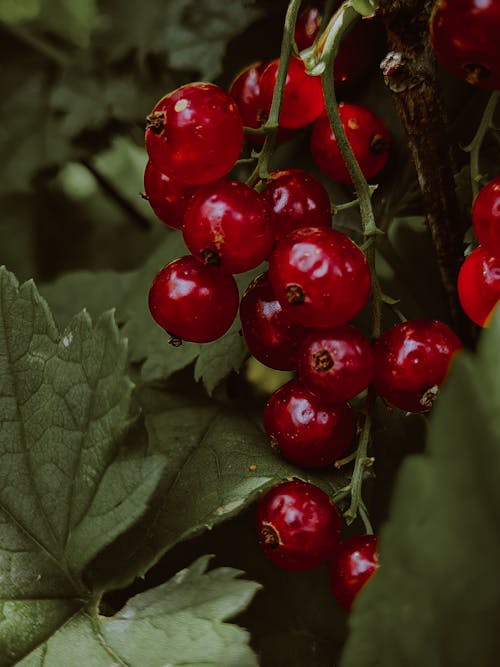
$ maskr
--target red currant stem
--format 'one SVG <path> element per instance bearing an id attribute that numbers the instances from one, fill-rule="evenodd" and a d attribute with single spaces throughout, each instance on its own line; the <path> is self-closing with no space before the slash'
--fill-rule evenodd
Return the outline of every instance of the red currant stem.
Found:
<path id="1" fill-rule="evenodd" d="M 400 322 L 404 322 L 408 321 L 407 319 L 397 306 L 398 301 L 382 293 L 382 300 L 383 304 L 387 306 L 394 314 Z"/>
<path id="2" fill-rule="evenodd" d="M 262 125 L 261 127 L 255 128 L 247 126 L 244 126 L 243 130 L 245 134 L 257 136 L 261 136 L 270 132 L 274 130 L 274 128 L 267 127 L 266 125 Z"/>
<path id="3" fill-rule="evenodd" d="M 486 134 L 493 126 L 493 118 L 500 96 L 500 91 L 493 91 L 490 96 L 485 108 L 478 128 L 470 144 L 464 147 L 463 150 L 470 153 L 470 172 L 473 200 L 477 195 L 481 187 L 482 177 L 479 165 L 480 150 Z"/>
<path id="4" fill-rule="evenodd" d="M 331 497 L 332 502 L 335 504 L 339 503 L 341 501 L 345 498 L 349 496 L 351 492 L 351 487 L 352 486 L 348 485 L 343 487 L 337 491 Z"/>
<path id="5" fill-rule="evenodd" d="M 254 170 L 247 180 L 247 184 L 253 186 L 259 180 L 267 179 L 269 172 L 269 164 L 274 151 L 276 140 L 276 135 L 279 125 L 279 117 L 284 93 L 284 89 L 288 71 L 289 62 L 293 52 L 295 27 L 301 4 L 301 0 L 291 0 L 288 6 L 285 18 L 283 34 L 275 87 L 274 86 L 272 101 L 268 119 L 261 129 L 267 134 L 261 150 L 258 155 L 258 160 Z"/>
<path id="6" fill-rule="evenodd" d="M 109 179 L 104 176 L 101 172 L 90 160 L 84 159 L 79 161 L 92 175 L 103 192 L 120 208 L 125 212 L 130 220 L 137 226 L 143 230 L 149 231 L 152 226 L 151 220 L 145 216 L 139 211 L 120 193 Z"/>
<path id="7" fill-rule="evenodd" d="M 238 165 L 249 164 L 254 163 L 257 158 L 256 156 L 252 156 L 252 157 L 238 159 L 236 163 L 234 164 Z"/>
<path id="8" fill-rule="evenodd" d="M 339 211 L 346 210 L 352 208 L 358 207 L 360 203 L 358 198 L 345 203 L 337 204 L 332 204 L 331 211 L 332 209 L 332 214 Z M 379 185 L 369 185 L 370 193 L 370 197 L 375 192 Z"/>
<path id="9" fill-rule="evenodd" d="M 334 464 L 334 466 L 338 469 L 339 469 L 345 465 L 346 465 L 352 461 L 356 458 L 356 451 L 354 451 L 347 456 L 341 459 L 336 460 Z"/>
<path id="10" fill-rule="evenodd" d="M 357 517 L 361 506 L 364 505 L 362 498 L 362 485 L 364 473 L 367 464 L 372 464 L 373 460 L 367 456 L 367 452 L 371 434 L 372 418 L 368 408 L 365 418 L 356 453 L 354 468 L 350 486 L 351 490 L 351 502 L 349 507 L 343 515 L 348 525 L 352 524 Z M 367 407 L 371 409 L 374 399 L 374 394 L 370 388 L 367 400 Z"/>
<path id="11" fill-rule="evenodd" d="M 373 535 L 374 531 L 370 521 L 368 513 L 365 505 L 363 501 L 361 501 L 359 507 L 359 514 L 363 522 L 365 529 L 365 533 L 368 535 Z"/>

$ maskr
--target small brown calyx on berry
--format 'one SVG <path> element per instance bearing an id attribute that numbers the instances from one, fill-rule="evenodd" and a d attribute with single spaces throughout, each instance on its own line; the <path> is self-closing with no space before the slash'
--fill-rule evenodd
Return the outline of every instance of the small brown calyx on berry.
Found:
<path id="1" fill-rule="evenodd" d="M 286 294 L 288 302 L 293 305 L 302 304 L 305 302 L 305 296 L 304 292 L 300 286 L 295 284 L 289 284 L 286 289 Z"/>
<path id="2" fill-rule="evenodd" d="M 463 66 L 463 70 L 465 74 L 465 79 L 469 84 L 474 85 L 485 81 L 490 75 L 490 70 L 482 64 L 476 63 L 471 63 Z"/>
<path id="3" fill-rule="evenodd" d="M 323 349 L 313 355 L 313 367 L 315 371 L 321 372 L 325 372 L 331 369 L 334 365 L 334 361 L 331 355 L 328 351 Z"/>
<path id="4" fill-rule="evenodd" d="M 268 546 L 274 549 L 278 547 L 281 543 L 279 535 L 277 531 L 274 526 L 268 523 L 264 523 L 260 531 L 261 541 Z"/>
<path id="5" fill-rule="evenodd" d="M 168 333 L 170 337 L 168 343 L 173 347 L 180 347 L 183 343 L 182 339 L 177 336 L 176 335 L 169 332 L 166 333 Z"/>
<path id="6" fill-rule="evenodd" d="M 165 111 L 152 111 L 146 118 L 146 129 L 150 130 L 156 134 L 161 134 L 165 126 Z"/>
<path id="7" fill-rule="evenodd" d="M 140 192 L 139 194 L 142 199 L 149 201 L 149 199 L 148 195 L 144 192 Z"/>
<path id="8" fill-rule="evenodd" d="M 275 436 L 270 436 L 270 444 L 272 449 L 277 451 L 281 450 L 280 449 L 278 441 Z"/>
<path id="9" fill-rule="evenodd" d="M 422 392 L 419 402 L 426 411 L 430 411 L 439 392 L 439 385 L 433 385 Z"/>
<path id="10" fill-rule="evenodd" d="M 221 262 L 220 255 L 215 251 L 211 249 L 207 248 L 201 251 L 201 255 L 203 259 L 204 264 L 207 266 L 220 266 Z"/>
<path id="11" fill-rule="evenodd" d="M 380 134 L 374 134 L 370 141 L 370 151 L 376 155 L 380 154 L 389 150 L 389 144 L 385 137 Z"/>

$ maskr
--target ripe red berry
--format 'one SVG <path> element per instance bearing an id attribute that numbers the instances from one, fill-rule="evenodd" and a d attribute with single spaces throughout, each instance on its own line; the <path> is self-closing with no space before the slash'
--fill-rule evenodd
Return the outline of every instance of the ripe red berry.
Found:
<path id="1" fill-rule="evenodd" d="M 500 257 L 492 254 L 480 246 L 473 251 L 465 260 L 460 270 L 458 278 L 458 289 L 459 299 L 463 309 L 469 318 L 482 327 L 486 326 L 489 316 L 496 305 L 500 300 Z"/>
<path id="2" fill-rule="evenodd" d="M 149 203 L 155 214 L 164 224 L 175 229 L 182 229 L 184 218 L 185 213 L 190 201 L 196 190 L 196 186 L 192 186 L 176 182 L 168 176 L 155 168 L 149 160 L 145 168 L 144 179 L 144 183 L 145 193 Z"/>
<path id="3" fill-rule="evenodd" d="M 271 251 L 274 242 L 272 230 L 272 220 L 270 208 L 262 196 L 246 184 L 233 181 L 222 180 L 200 188 L 193 198 L 184 218 L 183 234 L 185 242 L 192 254 L 205 263 L 219 265 L 229 273 L 240 273 L 255 267 L 267 258 Z"/>
<path id="4" fill-rule="evenodd" d="M 344 454 L 355 434 L 355 419 L 353 411 L 348 403 L 340 403 L 336 405 L 328 405 L 306 387 L 300 380 L 294 379 L 284 385 L 272 394 L 264 409 L 263 418 L 264 427 L 273 446 L 277 448 L 285 459 L 297 465 L 307 468 L 327 467 Z"/>
<path id="5" fill-rule="evenodd" d="M 343 325 L 331 329 L 315 331 L 306 338 L 299 349 L 298 360 L 299 377 L 307 387 L 316 393 L 324 400 L 333 403 L 349 400 L 368 387 L 373 378 L 374 366 L 372 347 L 367 337 L 356 328 L 348 325 Z"/>
<path id="6" fill-rule="evenodd" d="M 277 244 L 269 259 L 269 276 L 274 293 L 283 307 L 285 314 L 294 321 L 307 327 L 330 327 L 346 323 L 358 314 L 367 302 L 371 284 L 369 268 L 362 252 L 346 235 L 333 229 L 316 227 L 307 227 L 292 231 Z"/>
<path id="7" fill-rule="evenodd" d="M 285 170 L 272 172 L 262 193 L 263 197 L 267 200 L 273 211 L 273 230 L 275 239 L 279 240 L 289 232 L 300 227 L 318 227 L 323 226 L 330 227 L 332 218 L 330 201 L 327 191 L 318 179 L 311 174 L 299 169 L 289 169 Z"/>
<path id="8" fill-rule="evenodd" d="M 316 6 L 310 6 L 301 11 L 297 18 L 294 36 L 296 44 L 298 50 L 301 51 L 311 46 L 314 42 L 321 26 L 322 16 L 320 8 Z"/>
<path id="9" fill-rule="evenodd" d="M 280 112 L 279 123 L 281 127 L 294 129 L 307 125 L 315 120 L 320 115 L 324 108 L 324 101 L 321 81 L 321 77 L 308 75 L 303 61 L 293 55 L 290 60 L 285 84 L 283 101 Z M 273 93 L 276 82 L 279 60 L 272 60 L 261 75 L 260 83 L 261 91 L 261 98 L 264 110 L 268 115 L 271 107 Z"/>
<path id="10" fill-rule="evenodd" d="M 267 272 L 257 277 L 247 288 L 241 300 L 240 307 L 240 315 L 243 334 L 251 354 L 262 363 L 271 368 L 279 370 L 294 370 L 297 366 L 297 351 L 300 344 L 307 334 L 308 330 L 291 321 L 284 315 L 282 307 L 274 295 Z"/>
<path id="11" fill-rule="evenodd" d="M 339 542 L 341 526 L 341 522 L 337 509 L 327 494 L 314 485 L 299 480 L 284 482 L 269 490 L 260 501 L 257 510 L 257 526 L 258 538 L 266 556 L 277 566 L 285 570 L 293 572 L 307 571 L 319 566 L 331 558 Z"/>
<path id="12" fill-rule="evenodd" d="M 366 179 L 370 179 L 380 172 L 385 165 L 389 154 L 390 136 L 383 122 L 370 110 L 359 105 L 344 103 L 339 103 L 339 112 L 346 135 L 361 169 Z M 324 174 L 333 180 L 343 184 L 352 184 L 352 180 L 341 154 L 335 136 L 331 129 L 326 112 L 319 117 L 314 126 L 311 138 L 311 152 L 315 161 Z"/>
<path id="13" fill-rule="evenodd" d="M 478 241 L 484 248 L 497 255 L 500 255 L 500 177 L 499 175 L 482 188 L 475 200 L 472 210 L 472 220 L 474 228 Z"/>
<path id="14" fill-rule="evenodd" d="M 336 551 L 330 567 L 330 587 L 334 596 L 343 608 L 350 610 L 357 595 L 366 583 L 375 573 L 379 566 L 377 548 L 377 537 L 372 535 L 353 536 L 346 539 L 341 543 Z"/>
<path id="15" fill-rule="evenodd" d="M 500 89 L 500 63 L 498 41 L 500 30 L 500 4 L 495 0 L 437 0 L 430 21 L 430 30 L 431 40 L 436 56 L 449 72 L 475 86 L 488 89 Z"/>
<path id="16" fill-rule="evenodd" d="M 422 319 L 400 323 L 385 331 L 375 344 L 374 349 L 375 366 L 374 383 L 377 393 L 401 409 L 412 412 L 425 412 L 430 409 L 439 387 L 445 379 L 453 354 L 463 346 L 453 331 L 446 324 L 434 320 Z"/>
<path id="17" fill-rule="evenodd" d="M 210 342 L 222 336 L 230 327 L 237 313 L 239 298 L 237 286 L 233 276 L 216 267 L 205 266 L 191 256 L 185 256 L 175 260 L 164 267 L 156 276 L 151 286 L 149 294 L 149 306 L 153 319 L 172 336 L 174 341 L 183 340 L 201 343 Z"/>
<path id="18" fill-rule="evenodd" d="M 237 106 L 230 96 L 220 87 L 210 83 L 197 83 L 185 84 L 164 97 L 156 104 L 148 118 L 145 138 L 147 151 L 150 159 L 159 170 L 179 182 L 190 184 L 202 184 L 214 181 L 226 175 L 232 168 L 240 154 L 243 142 L 243 125 Z"/>

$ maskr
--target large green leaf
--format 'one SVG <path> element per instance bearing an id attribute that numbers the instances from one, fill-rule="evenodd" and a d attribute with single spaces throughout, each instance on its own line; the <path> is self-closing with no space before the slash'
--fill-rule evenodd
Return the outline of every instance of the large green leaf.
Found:
<path id="1" fill-rule="evenodd" d="M 24 655 L 53 632 L 92 596 L 85 583 L 84 571 L 88 563 L 105 547 L 142 515 L 161 475 L 163 460 L 158 454 L 150 456 L 133 444 L 125 448 L 119 447 L 130 424 L 129 408 L 132 385 L 125 373 L 127 350 L 110 314 L 103 315 L 94 326 L 86 313 L 76 316 L 63 331 L 59 332 L 46 305 L 31 281 L 19 286 L 13 275 L 0 268 L 0 529 L 0 664 L 5 665 Z"/>
<path id="2" fill-rule="evenodd" d="M 392 667 L 427 665 L 434 667 L 461 667 L 467 665 L 496 666 L 500 650 L 500 639 L 496 625 L 500 603 L 500 578 L 495 565 L 500 558 L 500 496 L 497 489 L 500 475 L 500 313 L 497 312 L 490 329 L 484 332 L 477 357 L 465 352 L 458 355 L 431 422 L 428 455 L 413 458 L 406 462 L 399 478 L 392 505 L 391 517 L 381 534 L 381 569 L 360 595 L 351 618 L 351 632 L 342 661 L 342 667 Z"/>
<path id="3" fill-rule="evenodd" d="M 23 667 L 66 667 L 70 665 L 91 665 L 95 667 L 166 667 L 201 667 L 257 667 L 257 660 L 248 645 L 248 633 L 238 627 L 223 621 L 244 610 L 260 585 L 236 578 L 243 572 L 230 568 L 219 568 L 206 572 L 209 557 L 202 557 L 191 566 L 177 573 L 175 577 L 166 583 L 130 599 L 126 605 L 112 617 L 94 616 L 87 612 L 77 614 L 49 639 L 18 664 Z"/>
<path id="4" fill-rule="evenodd" d="M 117 585 L 129 582 L 129 572 L 147 571 L 162 553 L 179 542 L 204 531 L 240 512 L 253 501 L 262 490 L 286 478 L 299 477 L 320 485 L 331 495 L 347 482 L 346 472 L 328 469 L 320 472 L 305 471 L 285 462 L 271 447 L 266 435 L 249 413 L 248 407 L 221 404 L 203 397 L 185 396 L 178 392 L 144 388 L 140 395 L 152 452 L 163 454 L 167 459 L 165 471 L 150 511 L 143 521 L 103 554 L 95 564 L 93 577 L 107 580 L 114 575 L 115 563 L 122 562 L 125 576 L 116 578 Z"/>

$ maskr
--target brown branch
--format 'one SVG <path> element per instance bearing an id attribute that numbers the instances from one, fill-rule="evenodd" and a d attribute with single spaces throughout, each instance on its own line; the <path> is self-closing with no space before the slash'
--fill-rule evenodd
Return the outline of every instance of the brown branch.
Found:
<path id="1" fill-rule="evenodd" d="M 381 65 L 386 84 L 392 92 L 396 108 L 404 126 L 422 193 L 426 217 L 433 241 L 442 284 L 447 297 L 452 322 L 458 332 L 465 338 L 470 338 L 471 327 L 459 304 L 456 286 L 457 275 L 463 256 L 463 238 L 465 227 L 457 200 L 447 133 L 447 123 L 436 79 L 435 59 L 430 43 L 428 23 L 434 0 L 380 0 L 379 12 L 385 24 L 390 50 Z"/>

